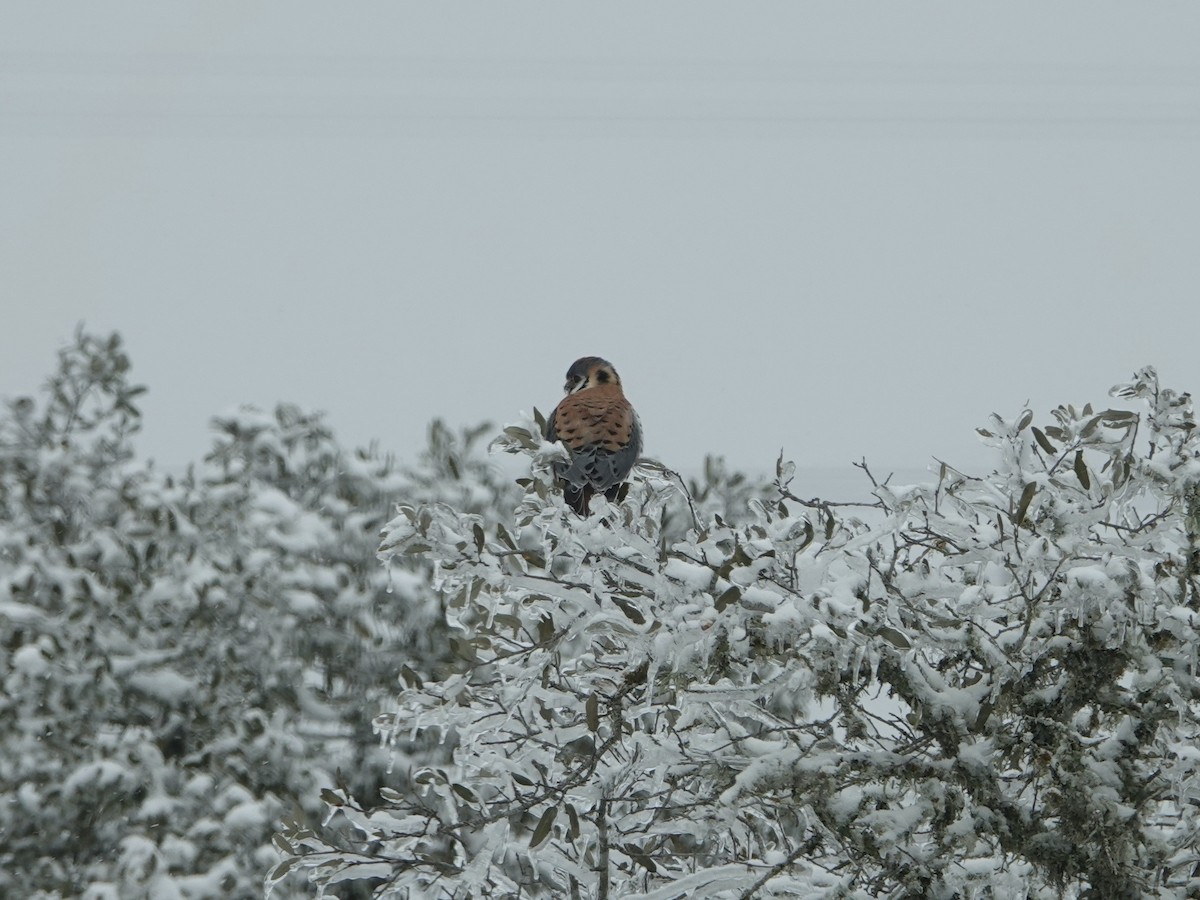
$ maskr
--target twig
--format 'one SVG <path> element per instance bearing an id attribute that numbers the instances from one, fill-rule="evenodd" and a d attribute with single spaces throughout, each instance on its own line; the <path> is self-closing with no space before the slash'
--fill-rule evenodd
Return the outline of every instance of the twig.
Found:
<path id="1" fill-rule="evenodd" d="M 653 470 L 657 470 L 666 475 L 670 476 L 678 485 L 688 505 L 695 529 L 700 530 L 700 521 L 691 495 L 682 476 L 677 472 L 659 461 L 646 458 L 642 458 L 637 461 L 639 466 Z"/>
<path id="2" fill-rule="evenodd" d="M 607 816 L 609 800 L 607 797 L 601 797 L 599 804 L 597 819 L 598 837 L 598 849 L 597 866 L 599 879 L 597 896 L 598 900 L 608 900 L 610 883 L 609 866 L 609 843 L 607 823 Z"/>
<path id="3" fill-rule="evenodd" d="M 740 896 L 739 900 L 751 900 L 757 892 L 761 888 L 770 880 L 793 864 L 807 849 L 805 844 L 800 843 L 785 860 L 774 866 L 744 892 Z"/>

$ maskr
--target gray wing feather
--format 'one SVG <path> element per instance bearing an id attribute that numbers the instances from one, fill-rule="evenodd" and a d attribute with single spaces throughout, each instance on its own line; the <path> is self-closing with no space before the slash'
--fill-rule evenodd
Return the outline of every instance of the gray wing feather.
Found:
<path id="1" fill-rule="evenodd" d="M 629 444 L 615 452 L 592 445 L 582 447 L 572 453 L 570 459 L 556 462 L 553 467 L 556 475 L 570 484 L 582 487 L 589 484 L 597 490 L 603 491 L 625 481 L 641 453 L 642 441 L 640 421 L 634 412 Z M 555 415 L 551 415 L 546 424 L 545 439 L 551 442 L 558 440 L 555 424 Z"/>
<path id="2" fill-rule="evenodd" d="M 619 450 L 613 451 L 597 447 L 585 447 L 576 452 L 563 478 L 577 484 L 590 483 L 596 490 L 603 491 L 626 480 L 641 453 L 642 443 L 640 424 L 635 414 L 628 444 Z"/>

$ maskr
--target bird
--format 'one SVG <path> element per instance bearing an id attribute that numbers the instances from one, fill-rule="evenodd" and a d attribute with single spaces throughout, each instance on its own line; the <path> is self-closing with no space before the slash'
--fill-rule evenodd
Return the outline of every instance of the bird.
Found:
<path id="1" fill-rule="evenodd" d="M 597 355 L 577 359 L 566 372 L 565 395 L 547 419 L 544 436 L 548 442 L 562 441 L 570 459 L 555 462 L 552 469 L 562 485 L 566 502 L 579 516 L 587 516 L 590 499 L 597 492 L 603 492 L 610 501 L 616 500 L 621 487 L 641 453 L 642 435 L 639 418 L 624 394 L 620 378 L 611 363 Z"/>

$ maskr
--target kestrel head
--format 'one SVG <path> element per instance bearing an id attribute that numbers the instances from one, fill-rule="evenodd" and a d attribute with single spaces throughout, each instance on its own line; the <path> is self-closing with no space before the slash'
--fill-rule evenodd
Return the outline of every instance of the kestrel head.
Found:
<path id="1" fill-rule="evenodd" d="M 608 384 L 620 386 L 620 378 L 610 362 L 600 357 L 591 356 L 581 358 L 574 362 L 568 370 L 564 390 L 568 395 L 590 388 Z"/>

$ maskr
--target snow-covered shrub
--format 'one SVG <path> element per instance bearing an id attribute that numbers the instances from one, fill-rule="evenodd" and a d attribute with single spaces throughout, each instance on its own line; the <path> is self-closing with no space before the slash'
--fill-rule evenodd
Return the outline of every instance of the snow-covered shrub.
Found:
<path id="1" fill-rule="evenodd" d="M 865 512 L 791 495 L 792 466 L 780 461 L 774 499 L 752 499 L 746 516 L 697 513 L 691 527 L 664 532 L 672 484 L 656 469 L 639 476 L 626 501 L 581 520 L 563 509 L 534 422 L 508 428 L 502 445 L 529 458 L 532 472 L 513 515 L 503 521 L 441 503 L 404 505 L 386 530 L 381 555 L 388 561 L 427 559 L 436 569 L 460 669 L 438 680 L 406 675 L 406 688 L 376 724 L 388 742 L 430 734 L 455 746 L 451 760 L 412 771 L 410 790 L 382 789 L 384 803 L 371 807 L 340 791 L 324 795 L 331 813 L 358 829 L 356 843 L 332 842 L 299 826 L 279 838 L 290 851 L 275 875 L 303 866 L 318 885 L 370 878 L 378 897 L 766 898 L 771 897 L 1179 897 L 1198 890 L 1197 629 L 1200 625 L 1200 448 L 1189 398 L 1162 388 L 1148 368 L 1114 391 L 1138 410 L 1059 407 L 1046 427 L 1034 427 L 1030 410 L 982 431 L 999 458 L 993 474 L 975 478 L 944 465 L 930 485 L 875 485 L 876 505 Z"/>
<path id="2" fill-rule="evenodd" d="M 279 859 L 270 842 L 282 819 L 313 824 L 321 819 L 320 791 L 340 785 L 362 803 L 375 803 L 392 757 L 373 733 L 371 720 L 394 695 L 399 672 L 435 678 L 448 664 L 444 614 L 424 560 L 385 569 L 374 560 L 379 534 L 398 495 L 430 500 L 429 487 L 455 484 L 444 469 L 458 467 L 458 501 L 495 505 L 497 494 L 514 490 L 483 464 L 476 435 L 458 436 L 435 424 L 426 457 L 405 469 L 373 449 L 351 452 L 340 447 L 320 418 L 283 404 L 270 414 L 243 409 L 215 419 L 216 443 L 205 461 L 176 477 L 136 460 L 133 438 L 140 422 L 127 357 L 118 339 L 81 334 L 60 356 L 59 369 L 39 397 L 13 399 L 0 419 L 0 795 L 0 896 L 260 897 L 264 872 Z M 308 887 L 299 879 L 279 887 L 284 895 L 308 896 Z M 417 743 L 410 748 L 425 763 L 445 752 Z"/>

